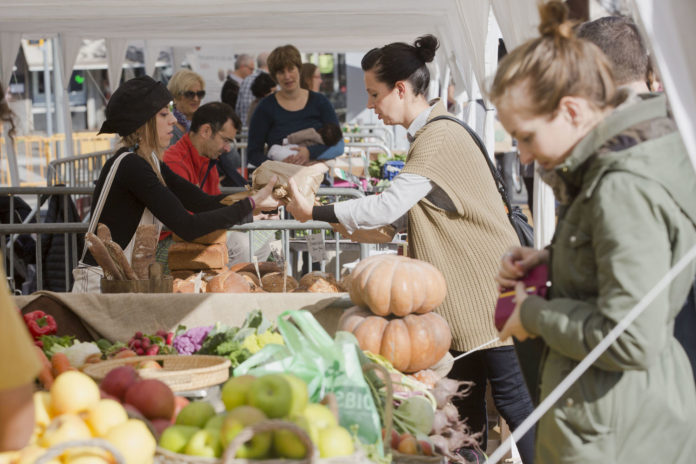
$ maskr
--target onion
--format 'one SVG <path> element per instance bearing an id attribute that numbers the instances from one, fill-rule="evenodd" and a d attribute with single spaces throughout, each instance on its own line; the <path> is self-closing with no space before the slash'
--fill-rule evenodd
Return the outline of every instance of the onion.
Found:
<path id="1" fill-rule="evenodd" d="M 473 382 L 463 381 L 459 381 L 447 378 L 442 378 L 437 382 L 432 390 L 432 393 L 437 403 L 437 408 L 443 408 L 446 403 L 454 397 L 462 397 L 467 395 L 473 385 Z M 461 387 L 465 387 L 462 390 Z"/>
<path id="2" fill-rule="evenodd" d="M 443 410 L 437 410 L 434 415 L 433 426 L 433 430 L 432 428 L 433 433 L 440 435 L 448 426 L 448 418 Z"/>
<path id="3" fill-rule="evenodd" d="M 458 410 L 453 403 L 449 402 L 442 407 L 442 411 L 445 415 L 449 423 L 455 423 L 459 421 L 459 414 Z"/>

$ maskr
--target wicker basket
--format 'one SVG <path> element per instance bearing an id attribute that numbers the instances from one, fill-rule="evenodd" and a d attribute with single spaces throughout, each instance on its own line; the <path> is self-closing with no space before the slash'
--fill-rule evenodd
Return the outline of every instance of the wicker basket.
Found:
<path id="1" fill-rule="evenodd" d="M 109 452 L 112 456 L 116 464 L 124 464 L 125 462 L 122 454 L 109 442 L 103 439 L 93 439 L 69 441 L 51 447 L 33 463 L 36 464 L 44 464 L 62 455 L 66 451 L 73 448 L 89 447 L 92 448 L 100 448 Z"/>
<path id="2" fill-rule="evenodd" d="M 141 356 L 109 360 L 84 367 L 84 372 L 99 382 L 104 378 L 109 371 L 120 366 L 131 365 L 135 367 L 143 361 L 154 360 L 159 362 L 163 365 L 163 369 L 142 369 L 138 371 L 141 378 L 148 379 L 152 378 L 160 380 L 166 384 L 175 392 L 187 391 L 206 388 L 224 383 L 229 377 L 230 361 L 222 357 L 206 355 L 158 355 L 154 356 Z"/>

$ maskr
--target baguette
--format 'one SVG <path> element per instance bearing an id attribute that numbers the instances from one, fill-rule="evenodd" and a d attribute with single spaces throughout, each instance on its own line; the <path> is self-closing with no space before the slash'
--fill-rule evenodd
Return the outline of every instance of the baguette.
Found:
<path id="1" fill-rule="evenodd" d="M 106 240 L 104 244 L 112 259 L 116 264 L 122 271 L 126 279 L 133 280 L 137 280 L 138 278 L 127 259 L 123 251 L 119 245 L 115 242 L 111 240 Z"/>
<path id="2" fill-rule="evenodd" d="M 131 264 L 134 272 L 138 279 L 149 280 L 149 265 L 155 262 L 155 257 L 156 249 L 159 238 L 159 228 L 154 224 L 142 224 L 137 227 L 135 235 L 135 240 L 131 258 Z"/>
<path id="3" fill-rule="evenodd" d="M 101 242 L 111 241 L 112 237 L 109 228 L 105 224 L 101 223 L 99 223 L 97 227 L 97 236 L 103 241 Z"/>
<path id="4" fill-rule="evenodd" d="M 124 280 L 124 275 L 112 259 L 106 247 L 102 241 L 98 236 L 89 232 L 85 236 L 85 240 L 87 247 L 97 263 L 102 269 L 107 279 L 118 280 Z"/>

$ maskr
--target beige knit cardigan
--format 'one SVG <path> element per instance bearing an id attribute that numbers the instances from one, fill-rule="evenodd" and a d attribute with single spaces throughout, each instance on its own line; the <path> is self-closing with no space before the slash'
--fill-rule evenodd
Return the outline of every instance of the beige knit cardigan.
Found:
<path id="1" fill-rule="evenodd" d="M 467 351 L 496 337 L 498 333 L 494 326 L 494 310 L 498 294 L 495 277 L 503 253 L 512 246 L 520 243 L 506 215 L 505 208 L 483 155 L 471 137 L 464 128 L 452 121 L 437 121 L 425 126 L 416 132 L 402 172 L 420 175 L 428 178 L 444 191 L 452 201 L 456 211 L 448 212 L 424 198 L 409 211 L 408 242 L 409 253 L 412 257 L 431 263 L 444 274 L 447 284 L 447 295 L 443 303 L 435 310 L 449 322 L 453 334 L 452 350 Z M 429 119 L 448 113 L 440 101 L 432 110 Z M 493 347 L 507 345 L 509 341 L 488 346 Z"/>

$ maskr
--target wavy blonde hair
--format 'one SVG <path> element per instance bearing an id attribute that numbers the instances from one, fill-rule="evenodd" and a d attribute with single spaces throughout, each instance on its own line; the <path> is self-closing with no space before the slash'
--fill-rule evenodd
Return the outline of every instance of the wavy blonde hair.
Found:
<path id="1" fill-rule="evenodd" d="M 584 98 L 599 109 L 616 106 L 619 102 L 620 96 L 612 72 L 611 64 L 601 50 L 594 44 L 576 37 L 573 31 L 574 24 L 568 20 L 568 9 L 565 4 L 557 0 L 539 4 L 540 23 L 539 27 L 540 37 L 528 41 L 510 52 L 499 64 L 489 95 L 494 104 L 498 105 L 510 90 L 521 84 L 526 85 L 529 93 L 527 108 L 533 115 L 541 115 L 552 114 L 558 107 L 561 99 L 565 96 L 575 96 Z"/>
<path id="2" fill-rule="evenodd" d="M 156 119 L 159 112 L 144 124 L 132 133 L 126 136 L 122 137 L 120 142 L 122 146 L 131 148 L 137 146 L 135 153 L 146 161 L 150 165 L 160 181 L 165 185 L 166 184 L 160 172 L 159 166 L 156 166 L 151 154 L 154 152 L 159 160 L 161 160 L 164 152 L 164 148 L 160 147 L 158 142 L 157 123 Z"/>

